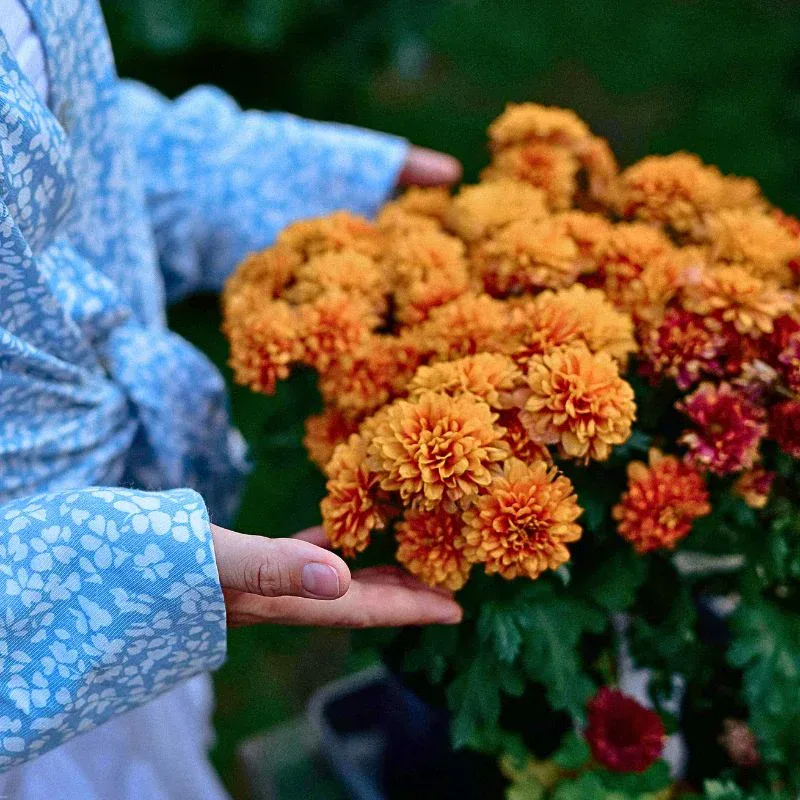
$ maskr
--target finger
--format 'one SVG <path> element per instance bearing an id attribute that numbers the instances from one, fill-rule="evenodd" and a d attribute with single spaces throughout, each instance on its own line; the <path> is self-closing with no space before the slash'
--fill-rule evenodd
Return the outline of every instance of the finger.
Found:
<path id="1" fill-rule="evenodd" d="M 330 543 L 326 534 L 321 526 L 316 526 L 301 531 L 293 535 L 293 539 L 305 541 L 315 545 L 319 547 L 330 548 Z"/>
<path id="2" fill-rule="evenodd" d="M 413 185 L 424 186 L 450 185 L 456 183 L 461 177 L 463 171 L 460 162 L 452 156 L 426 148 L 411 146 L 404 166 L 398 178 L 398 185 L 403 186 Z"/>
<path id="3" fill-rule="evenodd" d="M 402 585 L 392 576 L 381 580 L 373 574 L 365 576 L 357 572 L 346 594 L 339 599 L 324 603 L 297 597 L 267 598 L 241 594 L 230 602 L 237 607 L 232 615 L 242 624 L 260 622 L 282 624 L 356 628 L 405 626 L 435 624 L 455 624 L 461 621 L 462 611 L 459 605 L 450 597 L 426 587 Z"/>
<path id="4" fill-rule="evenodd" d="M 403 586 L 409 589 L 423 590 L 437 593 L 452 598 L 454 593 L 447 588 L 427 585 L 419 579 L 400 567 L 389 565 L 384 565 L 362 569 L 358 573 L 359 581 L 363 583 L 380 583 L 384 585 L 391 584 Z"/>
<path id="5" fill-rule="evenodd" d="M 213 533 L 214 546 L 222 588 L 268 597 L 277 597 L 291 595 L 306 598 L 333 600 L 345 594 L 350 586 L 350 572 L 343 560 L 331 552 L 305 541 L 288 538 L 271 539 L 232 532 L 215 526 Z"/>

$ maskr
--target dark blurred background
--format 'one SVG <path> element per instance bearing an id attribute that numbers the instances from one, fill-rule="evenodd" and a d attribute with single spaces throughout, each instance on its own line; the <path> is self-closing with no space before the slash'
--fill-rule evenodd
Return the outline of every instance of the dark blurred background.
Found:
<path id="1" fill-rule="evenodd" d="M 756 176 L 769 198 L 791 212 L 800 213 L 800 3 L 771 0 L 703 0 L 676 2 L 577 0 L 417 0 L 106 0 L 104 6 L 121 76 L 140 78 L 172 97 L 199 83 L 215 83 L 230 92 L 243 106 L 287 110 L 313 118 L 342 121 L 399 134 L 419 144 L 451 152 L 464 162 L 468 180 L 484 165 L 484 129 L 509 100 L 530 100 L 574 108 L 600 134 L 607 137 L 624 165 L 648 153 L 689 149 L 728 172 Z M 233 753 L 238 741 L 300 710 L 314 687 L 369 657 L 349 652 L 346 635 L 263 628 L 232 633 L 229 662 L 217 675 L 219 742 L 214 756 L 225 781 L 238 796 L 243 792 Z M 238 523 L 241 530 L 283 535 L 316 522 L 322 483 L 299 449 L 297 390 L 290 387 L 274 398 L 256 397 L 241 389 L 233 391 L 234 417 L 260 456 Z M 173 309 L 172 324 L 224 366 L 226 355 L 215 298 L 197 297 Z"/>

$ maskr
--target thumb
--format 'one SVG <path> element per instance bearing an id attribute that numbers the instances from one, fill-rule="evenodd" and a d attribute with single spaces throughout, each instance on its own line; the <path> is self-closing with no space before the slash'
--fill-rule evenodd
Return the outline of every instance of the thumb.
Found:
<path id="1" fill-rule="evenodd" d="M 336 599 L 345 594 L 350 586 L 350 571 L 344 561 L 334 554 L 309 542 L 286 538 L 271 539 L 259 536 L 242 534 L 212 525 L 213 542 L 221 584 L 226 589 L 271 597 L 292 596 L 320 599 Z"/>

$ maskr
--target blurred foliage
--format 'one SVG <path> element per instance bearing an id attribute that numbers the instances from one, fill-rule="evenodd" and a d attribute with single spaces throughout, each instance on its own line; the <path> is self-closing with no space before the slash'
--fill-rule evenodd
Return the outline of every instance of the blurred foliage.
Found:
<path id="1" fill-rule="evenodd" d="M 128 0 L 103 3 L 121 75 L 143 80 L 172 97 L 204 81 L 222 86 L 245 107 L 280 108 L 313 118 L 338 120 L 400 134 L 415 142 L 453 153 L 464 161 L 468 180 L 485 164 L 485 127 L 507 101 L 531 100 L 574 108 L 600 134 L 607 137 L 624 165 L 648 153 L 689 149 L 728 172 L 756 176 L 772 200 L 794 214 L 800 211 L 800 4 L 775 0 L 684 0 L 680 2 L 511 0 Z M 313 687 L 333 676 L 348 660 L 345 638 L 325 631 L 309 635 L 286 629 L 233 631 L 228 663 L 217 676 L 219 745 L 216 758 L 228 785 L 236 792 L 233 753 L 238 740 L 299 709 Z M 243 530 L 281 536 L 315 522 L 323 483 L 300 450 L 298 431 L 313 392 L 289 384 L 273 399 L 233 388 L 233 415 L 250 442 L 259 446 L 259 465 L 250 482 L 238 525 Z M 757 660 L 759 631 L 769 622 L 770 607 L 756 604 L 740 614 L 737 665 L 745 668 L 749 700 L 764 707 L 762 727 L 774 732 L 775 747 L 782 747 L 787 732 L 771 728 L 771 705 L 782 700 L 783 683 L 772 681 L 775 670 Z M 487 620 L 474 620 L 474 635 L 492 639 L 491 664 L 475 663 L 475 670 L 504 669 L 510 674 L 506 692 L 516 694 L 514 670 L 545 665 L 547 653 L 518 654 L 521 624 L 500 604 L 486 609 Z M 172 326 L 203 348 L 223 369 L 226 356 L 215 298 L 197 297 L 172 310 Z M 636 634 L 641 644 L 656 630 L 665 644 L 655 665 L 668 676 L 674 659 L 682 653 L 674 618 L 643 620 Z M 469 709 L 461 721 L 464 738 L 478 736 L 486 717 L 498 714 L 497 697 L 486 706 Z M 606 585 L 606 609 L 624 607 L 644 576 L 638 575 L 631 586 Z M 794 629 L 772 649 L 775 663 L 798 654 Z M 587 606 L 575 618 L 573 638 L 595 627 L 596 610 Z M 709 789 L 708 797 L 740 797 L 721 785 Z M 558 703 L 567 707 L 577 702 L 567 691 Z M 608 511 L 599 497 L 595 514 L 600 520 Z M 439 633 L 429 638 L 432 651 L 443 645 Z M 535 590 L 558 592 L 556 585 Z M 429 667 L 439 662 L 420 658 Z"/>

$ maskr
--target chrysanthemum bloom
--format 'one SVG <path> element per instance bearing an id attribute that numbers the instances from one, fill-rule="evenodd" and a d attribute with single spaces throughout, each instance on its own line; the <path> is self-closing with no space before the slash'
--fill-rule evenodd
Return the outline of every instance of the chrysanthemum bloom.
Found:
<path id="1" fill-rule="evenodd" d="M 583 120 L 572 110 L 555 107 L 548 107 L 529 102 L 517 104 L 509 103 L 502 114 L 491 123 L 488 130 L 490 148 L 495 151 L 530 141 L 541 141 L 568 146 L 591 137 L 591 131 Z"/>
<path id="2" fill-rule="evenodd" d="M 755 181 L 723 175 L 716 167 L 705 165 L 696 155 L 680 152 L 666 156 L 648 156 L 621 173 L 615 199 L 616 210 L 623 216 L 666 225 L 679 234 L 688 236 L 695 241 L 704 241 L 706 234 L 704 218 L 707 213 L 734 207 L 748 208 L 760 203 L 760 191 Z"/>
<path id="3" fill-rule="evenodd" d="M 724 719 L 723 724 L 723 731 L 719 738 L 719 743 L 727 753 L 729 758 L 736 766 L 747 769 L 756 768 L 761 762 L 761 757 L 758 748 L 758 739 L 745 721 L 733 719 Z"/>
<path id="4" fill-rule="evenodd" d="M 367 448 L 363 438 L 354 433 L 346 442 L 337 446 L 327 466 L 327 494 L 320 504 L 324 530 L 332 546 L 348 557 L 364 550 L 368 545 L 372 531 L 383 529 L 396 511 L 388 499 L 380 490 L 377 476 L 367 468 Z"/>
<path id="5" fill-rule="evenodd" d="M 769 437 L 777 442 L 782 450 L 794 458 L 800 458 L 800 402 L 795 400 L 785 400 L 772 407 L 769 416 Z"/>
<path id="6" fill-rule="evenodd" d="M 538 220 L 550 215 L 544 192 L 528 183 L 508 178 L 502 178 L 494 181 L 463 187 L 453 200 L 446 221 L 446 226 L 467 242 L 474 242 L 484 238 L 492 232 L 509 224 L 521 220 Z"/>
<path id="7" fill-rule="evenodd" d="M 607 294 L 612 301 L 619 304 L 621 296 L 628 284 L 638 278 L 647 266 L 656 259 L 667 255 L 675 248 L 662 231 L 644 223 L 621 223 L 614 227 L 598 257 L 598 267 Z"/>
<path id="8" fill-rule="evenodd" d="M 285 228 L 277 237 L 277 244 L 294 250 L 307 259 L 315 255 L 333 251 L 352 250 L 376 259 L 382 254 L 384 246 L 383 236 L 376 226 L 364 218 L 346 211 L 337 211 L 327 216 L 297 221 Z"/>
<path id="9" fill-rule="evenodd" d="M 305 422 L 305 431 L 303 442 L 305 448 L 311 461 L 324 471 L 330 461 L 334 451 L 338 445 L 346 441 L 358 428 L 358 423 L 334 407 L 328 406 L 322 413 L 308 417 Z"/>
<path id="10" fill-rule="evenodd" d="M 267 394 L 274 393 L 277 381 L 288 379 L 292 364 L 300 360 L 303 354 L 303 348 L 299 330 L 299 318 L 297 312 L 284 301 L 278 300 L 263 303 L 258 316 L 248 315 L 240 322 L 232 320 L 225 325 L 230 347 L 229 362 L 237 382 L 248 386 L 255 391 Z"/>
<path id="11" fill-rule="evenodd" d="M 387 205 L 400 208 L 410 214 L 428 217 L 435 220 L 442 225 L 447 217 L 452 199 L 449 190 L 443 187 L 423 187 L 411 186 L 401 196 Z"/>
<path id="12" fill-rule="evenodd" d="M 535 579 L 547 569 L 555 570 L 571 557 L 565 544 L 579 540 L 582 528 L 575 522 L 583 511 L 579 506 L 570 481 L 543 461 L 529 465 L 512 457 L 506 462 L 502 475 L 496 476 L 489 487 L 464 514 L 464 553 L 472 562 L 484 564 L 487 574 L 498 573 L 507 580 L 522 575 Z"/>
<path id="13" fill-rule="evenodd" d="M 647 330 L 642 342 L 643 372 L 654 380 L 664 377 L 674 380 L 680 389 L 686 390 L 704 377 L 721 377 L 723 373 L 720 357 L 726 344 L 726 338 L 721 332 L 709 330 L 703 317 L 679 308 L 672 308 L 667 311 L 660 326 Z"/>
<path id="14" fill-rule="evenodd" d="M 731 323 L 740 334 L 755 336 L 772 332 L 774 320 L 791 309 L 792 304 L 790 295 L 778 287 L 774 282 L 761 279 L 749 273 L 742 266 L 714 266 L 705 271 L 698 282 L 686 284 L 682 294 L 682 305 L 689 311 L 707 317 L 707 324 Z"/>
<path id="15" fill-rule="evenodd" d="M 278 298 L 302 262 L 301 255 L 287 247 L 274 246 L 258 252 L 249 254 L 227 280 L 222 295 L 222 308 L 226 320 L 241 320 L 245 315 L 257 310 L 267 302 Z"/>
<path id="16" fill-rule="evenodd" d="M 468 289 L 470 280 L 464 245 L 460 240 L 441 231 L 413 231 L 403 235 L 393 236 L 384 262 L 395 286 L 395 313 L 399 321 L 406 324 L 416 324 L 427 319 L 432 309 L 458 297 Z"/>
<path id="17" fill-rule="evenodd" d="M 758 277 L 774 280 L 783 286 L 791 284 L 793 274 L 789 265 L 800 257 L 800 239 L 794 236 L 773 216 L 757 209 L 725 209 L 708 216 L 706 222 L 712 257 L 720 261 L 741 264 Z"/>
<path id="18" fill-rule="evenodd" d="M 655 712 L 644 707 L 634 699 L 623 694 L 618 690 L 602 687 L 588 705 L 588 724 L 585 735 L 594 757 L 600 764 L 615 772 L 640 773 L 648 769 L 662 754 L 666 741 L 666 732 L 660 716 Z"/>
<path id="19" fill-rule="evenodd" d="M 452 301 L 431 310 L 428 320 L 410 330 L 421 350 L 433 354 L 435 360 L 450 360 L 484 351 L 501 352 L 508 350 L 513 344 L 509 338 L 510 314 L 506 304 L 485 294 L 477 295 L 466 293 Z"/>
<path id="20" fill-rule="evenodd" d="M 393 398 L 401 394 L 419 366 L 422 355 L 408 335 L 396 336 L 371 335 L 353 350 L 344 353 L 320 376 L 319 387 L 325 401 L 352 415 L 359 416 L 370 413 Z"/>
<path id="21" fill-rule="evenodd" d="M 636 409 L 632 387 L 620 377 L 617 363 L 606 353 L 592 354 L 583 344 L 560 347 L 542 356 L 533 356 L 528 363 L 528 382 L 531 392 L 525 404 L 521 418 L 533 439 L 543 444 L 556 444 L 563 456 L 587 462 L 592 459 L 602 461 L 609 457 L 612 447 L 626 441 L 630 435 Z"/>
<path id="22" fill-rule="evenodd" d="M 430 231 L 442 231 L 442 227 L 437 219 L 421 214 L 412 213 L 393 201 L 383 207 L 375 219 L 375 223 L 380 230 L 389 235 L 405 235 Z"/>
<path id="23" fill-rule="evenodd" d="M 532 440 L 527 430 L 520 420 L 518 408 L 499 410 L 498 424 L 505 430 L 503 440 L 509 447 L 512 455 L 523 462 L 530 465 L 541 461 L 550 465 L 554 464 L 552 455 L 546 446 Z"/>
<path id="24" fill-rule="evenodd" d="M 655 449 L 650 451 L 648 465 L 638 461 L 631 462 L 627 468 L 628 488 L 612 511 L 620 535 L 632 544 L 637 553 L 643 554 L 658 549 L 671 549 L 690 532 L 694 520 L 710 513 L 709 495 L 702 477 L 693 467 L 682 462 L 674 456 L 666 456 Z"/>
<path id="25" fill-rule="evenodd" d="M 491 165 L 482 171 L 481 180 L 491 181 L 504 178 L 511 178 L 526 182 L 544 191 L 549 205 L 555 210 L 569 209 L 578 190 L 578 175 L 581 165 L 577 157 L 564 147 L 546 143 L 533 142 L 505 148 L 494 155 Z"/>
<path id="26" fill-rule="evenodd" d="M 776 473 L 765 470 L 762 466 L 757 466 L 744 472 L 737 478 L 733 488 L 735 493 L 741 497 L 748 506 L 755 509 L 762 509 L 767 505 Z"/>
<path id="27" fill-rule="evenodd" d="M 583 272 L 593 271 L 597 269 L 599 256 L 604 252 L 609 237 L 615 228 L 608 219 L 600 214 L 576 210 L 569 210 L 553 215 L 553 219 L 556 224 L 562 227 L 577 245 L 583 261 Z"/>
<path id="28" fill-rule="evenodd" d="M 381 487 L 388 491 L 398 491 L 405 505 L 422 510 L 434 510 L 440 505 L 450 513 L 490 483 L 492 465 L 506 458 L 509 452 L 502 442 L 503 430 L 494 424 L 497 418 L 486 403 L 468 395 L 453 397 L 428 391 L 415 401 L 399 400 L 388 406 L 374 430 L 368 449 L 371 468 L 379 475 Z"/>
<path id="29" fill-rule="evenodd" d="M 639 275 L 626 282 L 615 283 L 613 300 L 618 307 L 631 314 L 636 324 L 646 328 L 660 323 L 664 316 L 667 306 L 676 298 L 683 286 L 691 282 L 697 282 L 703 274 L 707 264 L 707 253 L 702 248 L 691 246 L 674 249 L 662 255 L 653 257 L 644 267 Z"/>
<path id="30" fill-rule="evenodd" d="M 464 525 L 459 514 L 450 514 L 440 508 L 432 511 L 408 511 L 394 529 L 398 543 L 397 560 L 410 572 L 431 586 L 439 586 L 456 592 L 465 584 L 472 566 L 456 543 L 462 541 L 461 532 Z"/>
<path id="31" fill-rule="evenodd" d="M 554 107 L 547 107 L 531 103 L 509 104 L 504 112 L 489 127 L 490 148 L 495 155 L 494 165 L 500 164 L 507 153 L 529 154 L 533 151 L 542 152 L 544 147 L 559 148 L 577 160 L 587 174 L 590 196 L 596 198 L 606 198 L 617 171 L 617 164 L 612 152 L 606 141 L 594 136 L 586 124 L 572 111 Z M 573 180 L 572 195 L 568 196 L 566 205 L 578 186 Z M 566 207 L 555 202 L 553 208 Z M 538 175 L 533 174 L 534 182 L 538 184 Z"/>
<path id="32" fill-rule="evenodd" d="M 514 404 L 514 392 L 525 385 L 522 374 L 509 356 L 493 353 L 481 353 L 448 362 L 440 362 L 427 366 L 421 366 L 408 385 L 408 394 L 412 400 L 429 391 L 439 392 L 452 396 L 470 394 L 481 399 L 494 409 L 507 408 Z"/>
<path id="33" fill-rule="evenodd" d="M 371 258 L 352 250 L 335 251 L 315 256 L 296 270 L 295 281 L 284 293 L 284 297 L 291 302 L 298 304 L 312 302 L 331 291 L 340 291 L 345 293 L 364 297 L 377 314 L 384 314 L 386 307 L 386 299 L 389 289 L 389 282 L 383 269 Z"/>
<path id="34" fill-rule="evenodd" d="M 554 217 L 531 223 L 524 220 L 513 223 L 496 232 L 476 248 L 473 254 L 473 264 L 487 291 L 492 295 L 499 296 L 542 288 L 564 288 L 574 284 L 581 272 L 585 263 L 575 242 Z"/>
<path id="35" fill-rule="evenodd" d="M 580 283 L 564 290 L 543 292 L 514 311 L 522 317 L 518 326 L 525 331 L 520 348 L 512 354 L 515 361 L 525 369 L 531 355 L 544 353 L 556 346 L 578 342 L 584 343 L 591 352 L 606 352 L 624 366 L 629 356 L 637 350 L 632 319 L 629 315 L 614 308 L 601 290 L 587 288 Z"/>
<path id="36" fill-rule="evenodd" d="M 372 329 L 378 324 L 379 320 L 365 300 L 357 296 L 340 292 L 328 292 L 313 302 L 299 307 L 300 315 L 299 333 L 302 338 L 304 348 L 303 361 L 323 373 L 341 356 L 354 352 L 370 338 Z"/>
<path id="37" fill-rule="evenodd" d="M 760 441 L 766 433 L 765 412 L 746 397 L 744 393 L 727 383 L 723 383 L 718 386 L 705 381 L 677 407 L 693 422 L 693 428 L 682 435 L 680 441 L 689 448 L 688 461 L 701 469 L 707 469 L 718 475 L 727 475 L 752 467 L 757 458 Z"/>

